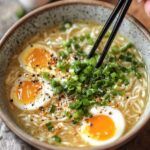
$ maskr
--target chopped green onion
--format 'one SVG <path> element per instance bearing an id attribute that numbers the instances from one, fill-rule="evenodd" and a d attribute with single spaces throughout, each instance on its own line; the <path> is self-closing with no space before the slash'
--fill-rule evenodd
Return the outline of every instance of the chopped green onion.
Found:
<path id="1" fill-rule="evenodd" d="M 77 101 L 73 103 L 71 103 L 69 107 L 72 109 L 78 109 L 82 106 L 82 102 L 81 101 Z"/>
<path id="2" fill-rule="evenodd" d="M 70 113 L 65 111 L 64 114 L 66 117 L 71 118 L 72 116 Z"/>
<path id="3" fill-rule="evenodd" d="M 65 21 L 64 22 L 60 28 L 61 31 L 65 31 L 72 27 L 72 22 L 67 20 Z"/>
<path id="4" fill-rule="evenodd" d="M 16 10 L 16 14 L 17 18 L 22 18 L 26 13 L 26 11 L 21 7 Z"/>
<path id="5" fill-rule="evenodd" d="M 119 51 L 123 52 L 129 49 L 130 48 L 134 47 L 135 46 L 131 43 L 128 43 L 119 49 L 121 50 Z"/>
<path id="6" fill-rule="evenodd" d="M 54 127 L 51 122 L 50 122 L 46 124 L 46 126 L 48 130 L 48 131 L 52 131 L 54 128 Z"/>
<path id="7" fill-rule="evenodd" d="M 73 113 L 73 118 L 76 119 L 81 119 L 83 117 L 84 113 L 82 109 L 81 109 L 79 110 L 78 110 Z"/>
<path id="8" fill-rule="evenodd" d="M 56 109 L 56 106 L 54 105 L 52 105 L 49 110 L 50 113 L 54 113 Z"/>
<path id="9" fill-rule="evenodd" d="M 58 135 L 54 135 L 53 137 L 52 135 L 52 140 L 57 143 L 61 143 L 62 140 L 61 139 Z"/>
<path id="10" fill-rule="evenodd" d="M 42 72 L 42 76 L 45 80 L 49 81 L 50 79 L 49 73 L 45 72 L 43 74 Z"/>
<path id="11" fill-rule="evenodd" d="M 60 84 L 60 82 L 54 79 L 51 79 L 50 82 L 53 87 L 58 87 Z"/>

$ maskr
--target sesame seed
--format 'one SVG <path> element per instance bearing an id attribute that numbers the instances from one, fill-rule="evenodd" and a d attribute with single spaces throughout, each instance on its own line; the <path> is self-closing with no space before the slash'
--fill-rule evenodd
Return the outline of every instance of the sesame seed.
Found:
<path id="1" fill-rule="evenodd" d="M 13 99 L 10 99 L 10 102 L 13 102 Z"/>
<path id="2" fill-rule="evenodd" d="M 112 112 L 109 112 L 109 115 L 112 115 Z"/>
<path id="3" fill-rule="evenodd" d="M 40 107 L 39 108 L 40 111 L 44 111 L 44 107 L 42 106 Z"/>
<path id="4" fill-rule="evenodd" d="M 33 74 L 32 77 L 35 77 L 35 74 Z"/>

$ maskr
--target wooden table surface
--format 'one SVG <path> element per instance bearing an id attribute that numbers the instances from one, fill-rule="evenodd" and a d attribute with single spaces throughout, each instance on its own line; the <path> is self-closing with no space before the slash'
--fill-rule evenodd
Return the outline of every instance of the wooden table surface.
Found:
<path id="1" fill-rule="evenodd" d="M 36 149 L 32 147 L 27 144 L 21 140 L 9 130 L 1 120 L 0 121 L 0 150 L 32 150 Z M 19 3 L 15 0 L 0 0 L 0 38 L 12 24 L 17 21 L 17 19 L 14 14 L 17 8 L 20 7 Z M 136 138 L 118 150 L 150 150 L 150 121 L 143 130 L 138 134 Z M 134 0 L 130 9 L 129 13 L 138 19 L 143 23 L 146 28 L 150 31 L 150 20 L 146 15 L 143 8 L 142 4 L 137 4 L 136 0 Z M 105 1 L 112 2 L 112 1 L 115 2 L 115 0 L 103 0 Z"/>

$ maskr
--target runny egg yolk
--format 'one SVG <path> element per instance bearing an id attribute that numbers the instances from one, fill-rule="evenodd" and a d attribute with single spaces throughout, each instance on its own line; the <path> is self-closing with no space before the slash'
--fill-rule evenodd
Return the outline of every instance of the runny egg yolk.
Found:
<path id="1" fill-rule="evenodd" d="M 41 88 L 41 84 L 38 82 L 24 81 L 25 82 L 21 82 L 19 86 L 17 88 L 16 93 L 20 103 L 26 104 L 30 104 L 34 102 Z"/>
<path id="2" fill-rule="evenodd" d="M 113 137 L 115 133 L 116 129 L 114 122 L 109 116 L 103 115 L 97 115 L 99 116 L 95 116 L 87 120 L 87 121 L 89 124 L 90 125 L 86 127 L 86 134 L 92 138 L 98 140 L 107 140 Z"/>
<path id="3" fill-rule="evenodd" d="M 33 48 L 31 51 L 31 52 L 27 58 L 26 59 L 26 63 L 27 61 L 30 65 L 31 63 L 32 68 L 33 67 L 45 68 L 48 67 L 49 63 L 51 60 L 51 56 L 45 49 L 39 48 Z"/>

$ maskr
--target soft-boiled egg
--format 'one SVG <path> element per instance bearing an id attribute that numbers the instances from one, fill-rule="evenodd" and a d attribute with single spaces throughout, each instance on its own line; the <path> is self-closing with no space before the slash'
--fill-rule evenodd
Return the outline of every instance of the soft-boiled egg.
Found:
<path id="1" fill-rule="evenodd" d="M 20 109 L 25 110 L 33 110 L 37 109 L 42 106 L 43 106 L 48 103 L 53 95 L 53 91 L 51 85 L 46 81 L 41 78 L 37 75 L 33 75 L 25 74 L 18 78 L 13 87 L 11 90 L 11 94 L 10 96 L 12 101 L 14 105 Z"/>
<path id="2" fill-rule="evenodd" d="M 82 125 L 79 132 L 80 132 L 80 134 L 83 139 L 84 140 L 91 145 L 99 146 L 103 146 L 111 143 L 115 141 L 124 133 L 125 127 L 125 121 L 123 116 L 121 112 L 118 110 L 109 106 L 105 106 L 107 107 L 93 107 L 90 112 L 94 116 L 90 118 L 85 120 Z"/>
<path id="3" fill-rule="evenodd" d="M 38 73 L 45 72 L 51 70 L 51 69 L 56 63 L 57 59 L 57 55 L 54 51 L 50 50 L 48 46 L 40 44 L 33 44 L 29 46 L 24 50 L 22 52 L 19 56 L 19 60 L 21 67 L 22 67 L 27 71 L 31 73 Z"/>

